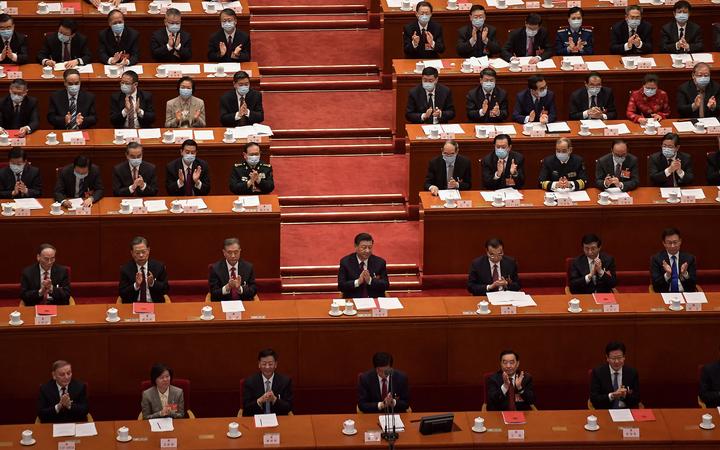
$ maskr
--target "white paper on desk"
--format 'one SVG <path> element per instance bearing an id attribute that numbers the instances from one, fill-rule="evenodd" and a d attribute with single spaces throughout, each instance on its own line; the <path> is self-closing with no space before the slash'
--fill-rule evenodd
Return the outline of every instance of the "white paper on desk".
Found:
<path id="1" fill-rule="evenodd" d="M 85 199 L 79 198 L 74 198 L 70 199 L 65 199 L 69 201 L 71 206 L 70 206 L 69 210 L 71 211 L 82 207 L 84 200 Z"/>
<path id="2" fill-rule="evenodd" d="M 55 62 L 57 63 L 53 66 L 53 70 L 56 71 L 62 71 L 66 70 L 65 67 L 65 62 Z"/>
<path id="3" fill-rule="evenodd" d="M 144 71 L 143 66 L 138 64 L 139 65 L 127 66 L 126 65 L 125 69 L 123 69 L 123 73 L 126 71 L 131 70 L 135 72 L 139 75 L 144 73 Z"/>
<path id="4" fill-rule="evenodd" d="M 357 310 L 368 310 L 376 308 L 377 306 L 373 298 L 354 298 L 353 301 Z"/>
<path id="5" fill-rule="evenodd" d="M 581 121 L 580 119 L 581 125 L 589 126 L 587 127 L 590 129 L 603 129 L 607 127 L 607 125 L 600 119 L 582 119 Z"/>
<path id="6" fill-rule="evenodd" d="M 195 140 L 198 141 L 211 141 L 215 139 L 214 134 L 214 130 L 194 130 Z"/>
<path id="7" fill-rule="evenodd" d="M 265 125 L 256 123 L 252 125 L 253 131 L 254 131 L 253 135 L 264 136 L 273 136 L 273 132 L 270 126 Z"/>
<path id="8" fill-rule="evenodd" d="M 605 71 L 609 70 L 609 68 L 604 61 L 587 61 L 586 63 L 588 70 L 593 71 Z"/>
<path id="9" fill-rule="evenodd" d="M 166 203 L 164 199 L 158 200 L 145 200 L 144 205 L 146 207 L 148 212 L 157 212 L 164 211 L 168 210 Z"/>
<path id="10" fill-rule="evenodd" d="M 184 139 L 182 140 L 189 139 L 193 139 L 194 135 L 193 130 L 191 129 L 174 129 L 173 131 L 173 135 L 175 139 L 180 138 Z"/>
<path id="11" fill-rule="evenodd" d="M 3 10 L 7 8 L 7 1 L 0 1 L 0 9 L 4 9 Z"/>
<path id="12" fill-rule="evenodd" d="M 698 62 L 713 63 L 713 55 L 710 53 L 693 53 L 691 54 L 693 61 Z"/>
<path id="13" fill-rule="evenodd" d="M 513 135 L 517 134 L 515 127 L 515 125 L 511 124 L 509 125 L 495 125 L 495 129 L 497 134 L 504 134 Z"/>
<path id="14" fill-rule="evenodd" d="M 141 208 L 144 206 L 144 202 L 142 198 L 132 198 L 130 199 L 122 199 L 120 203 L 124 202 L 130 205 L 131 210 L 136 207 Z"/>
<path id="15" fill-rule="evenodd" d="M 661 298 L 662 296 L 663 301 L 666 305 L 670 305 L 672 302 L 672 300 L 677 300 L 681 303 L 685 303 L 685 299 L 683 297 L 682 293 L 676 292 L 678 293 L 661 293 Z"/>
<path id="16" fill-rule="evenodd" d="M 95 423 L 91 422 L 86 423 L 79 423 L 75 425 L 75 437 L 86 437 L 99 435 L 96 428 Z"/>
<path id="17" fill-rule="evenodd" d="M 23 208 L 33 210 L 43 209 L 43 207 L 37 199 L 33 198 L 18 198 L 14 200 L 16 208 Z"/>
<path id="18" fill-rule="evenodd" d="M 677 187 L 661 187 L 660 189 L 660 193 L 662 198 L 669 198 L 670 193 L 676 193 L 678 197 L 679 196 L 681 195 L 681 188 Z"/>
<path id="19" fill-rule="evenodd" d="M 680 121 L 678 122 L 672 122 L 672 124 L 677 131 L 680 132 L 693 132 L 695 128 L 693 123 L 690 121 Z"/>
<path id="20" fill-rule="evenodd" d="M 459 190 L 455 189 L 447 189 L 443 190 L 438 190 L 438 195 L 439 199 L 443 201 L 447 201 L 448 199 L 455 200 L 459 200 L 461 199 L 461 195 Z"/>
<path id="21" fill-rule="evenodd" d="M 524 294 L 521 296 L 519 296 L 512 300 L 511 305 L 517 307 L 531 307 L 538 306 L 534 300 L 530 295 L 521 292 L 518 294 Z"/>
<path id="22" fill-rule="evenodd" d="M 257 428 L 275 427 L 279 426 L 276 414 L 258 414 L 254 416 L 255 426 Z"/>
<path id="23" fill-rule="evenodd" d="M 238 199 L 241 200 L 244 207 L 255 207 L 259 206 L 260 203 L 259 196 L 255 195 L 250 195 L 252 196 L 239 196 Z"/>
<path id="24" fill-rule="evenodd" d="M 656 63 L 653 57 L 639 57 L 636 62 L 636 64 L 638 64 L 649 63 L 651 67 L 656 67 Z"/>
<path id="25" fill-rule="evenodd" d="M 555 192 L 555 198 L 569 198 L 573 202 L 584 202 L 591 201 L 586 191 L 581 191 L 557 192 Z"/>
<path id="26" fill-rule="evenodd" d="M 672 60 L 680 59 L 683 63 L 687 62 L 688 61 L 692 61 L 692 56 L 689 54 L 672 54 L 671 56 Z"/>
<path id="27" fill-rule="evenodd" d="M 137 11 L 136 4 L 134 3 L 121 3 L 118 7 L 118 9 L 125 9 L 125 11 L 130 12 L 135 12 Z"/>
<path id="28" fill-rule="evenodd" d="M 579 64 L 584 64 L 585 62 L 582 56 L 562 56 L 562 61 L 569 61 L 572 65 Z"/>
<path id="29" fill-rule="evenodd" d="M 378 297 L 377 301 L 379 309 L 392 310 L 399 309 L 403 309 L 404 307 L 398 298 L 394 297 Z"/>
<path id="30" fill-rule="evenodd" d="M 393 429 L 393 423 L 395 431 L 400 432 L 404 431 L 405 427 L 400 416 L 396 413 L 394 416 L 394 422 L 393 419 L 393 415 L 379 415 L 379 423 L 380 427 L 386 431 Z"/>
<path id="31" fill-rule="evenodd" d="M 558 68 L 553 60 L 548 58 L 549 59 L 542 60 L 537 63 L 537 68 L 540 69 L 549 69 Z"/>
<path id="32" fill-rule="evenodd" d="M 137 138 L 138 136 L 138 130 L 133 128 L 131 129 L 115 129 L 114 131 L 114 135 L 115 137 L 120 136 L 124 138 Z"/>
<path id="33" fill-rule="evenodd" d="M 244 139 L 253 134 L 254 134 L 254 130 L 253 126 L 247 126 L 235 127 L 233 130 L 234 138 L 237 139 Z"/>
<path id="34" fill-rule="evenodd" d="M 421 129 L 422 128 L 426 135 L 430 135 L 433 130 L 437 130 L 439 134 L 441 131 L 442 133 L 442 126 L 440 125 L 435 124 L 433 125 L 421 125 Z"/>
<path id="35" fill-rule="evenodd" d="M 626 192 L 621 192 L 623 191 L 617 192 L 609 192 L 609 189 L 605 191 L 610 193 L 610 200 L 616 201 L 622 198 L 630 198 L 631 196 Z"/>
<path id="36" fill-rule="evenodd" d="M 62 3 L 47 3 L 47 7 L 48 12 L 52 13 L 53 12 L 61 12 L 62 7 Z"/>
<path id="37" fill-rule="evenodd" d="M 553 133 L 571 132 L 569 125 L 566 122 L 562 121 L 560 122 L 555 122 L 549 123 L 546 125 L 548 132 Z"/>
<path id="38" fill-rule="evenodd" d="M 93 74 L 94 70 L 92 64 L 87 64 L 83 65 L 79 65 L 74 68 L 81 74 Z"/>
<path id="39" fill-rule="evenodd" d="M 217 70 L 217 66 L 223 66 L 225 73 L 233 73 L 237 72 L 241 70 L 241 63 L 233 63 L 230 62 L 226 63 L 203 64 L 203 73 L 215 73 Z"/>
<path id="40" fill-rule="evenodd" d="M 610 409 L 609 412 L 611 419 L 615 422 L 633 422 L 634 420 L 630 409 Z"/>
<path id="41" fill-rule="evenodd" d="M 446 124 L 441 126 L 444 133 L 460 135 L 458 134 L 464 134 L 464 131 L 461 125 L 457 124 Z"/>
<path id="42" fill-rule="evenodd" d="M 64 437 L 75 436 L 75 423 L 62 423 L 58 424 L 53 424 L 53 437 Z"/>
<path id="43" fill-rule="evenodd" d="M 510 65 L 509 63 L 504 60 L 500 58 L 489 59 L 490 66 L 496 69 L 500 69 L 509 67 Z"/>
<path id="44" fill-rule="evenodd" d="M 151 432 L 166 432 L 174 430 L 173 422 L 173 418 L 156 418 L 154 419 L 149 419 L 150 426 L 151 428 Z"/>
<path id="45" fill-rule="evenodd" d="M 196 206 L 198 210 L 207 209 L 207 205 L 206 204 L 202 198 L 192 198 L 194 199 L 189 199 L 185 200 L 185 205 L 190 206 Z"/>
<path id="46" fill-rule="evenodd" d="M 82 139 L 84 138 L 83 133 L 82 131 L 74 131 L 70 132 L 63 132 L 62 135 L 63 141 L 64 143 L 68 143 L 72 141 L 72 139 Z"/>
<path id="47" fill-rule="evenodd" d="M 488 67 L 490 64 L 489 58 L 487 56 L 483 56 L 479 58 L 472 56 L 474 57 L 469 58 L 465 61 L 467 61 L 470 63 L 471 67 Z"/>
<path id="48" fill-rule="evenodd" d="M 524 1 L 522 0 L 506 0 L 506 4 L 507 6 L 511 6 L 524 5 Z M 487 5 L 493 7 L 497 7 L 497 0 L 487 0 Z"/>
<path id="49" fill-rule="evenodd" d="M 172 2 L 169 6 L 177 9 L 181 12 L 190 12 L 192 11 L 191 4 L 189 3 L 184 3 Z"/>
<path id="50" fill-rule="evenodd" d="M 513 300 L 519 298 L 516 296 L 517 292 L 509 291 L 494 291 L 492 292 L 487 292 L 486 295 L 490 304 L 496 306 L 507 305 L 511 305 Z"/>
<path id="51" fill-rule="evenodd" d="M 494 195 L 498 194 L 498 193 L 502 194 L 505 200 L 511 199 L 515 199 L 522 200 L 523 196 L 520 192 L 512 188 L 506 188 L 493 191 L 479 191 L 484 200 L 488 202 L 492 202 Z"/>
<path id="52" fill-rule="evenodd" d="M 524 65 L 529 65 L 532 58 L 536 58 L 533 56 L 523 56 L 521 57 L 516 57 L 516 58 L 521 66 Z"/>
<path id="53" fill-rule="evenodd" d="M 222 2 L 221 4 L 224 10 L 226 8 L 232 9 L 237 8 L 242 8 L 242 5 L 240 1 L 233 1 L 231 2 Z"/>
<path id="54" fill-rule="evenodd" d="M 244 305 L 242 300 L 233 300 L 231 301 L 221 301 L 222 312 L 226 313 L 231 312 L 244 312 L 245 310 Z"/>
<path id="55" fill-rule="evenodd" d="M 433 67 L 439 70 L 443 69 L 444 68 L 443 63 L 441 59 L 436 59 L 432 60 L 426 60 L 422 61 L 425 67 Z"/>
<path id="56" fill-rule="evenodd" d="M 699 122 L 703 123 L 706 127 L 713 126 L 720 126 L 720 121 L 716 118 L 718 117 L 706 117 L 704 118 L 700 118 L 696 119 L 698 123 Z"/>
<path id="57" fill-rule="evenodd" d="M 613 125 L 608 124 L 605 128 L 613 129 L 617 129 L 619 135 L 627 134 L 631 134 L 629 129 L 625 123 L 621 123 L 619 124 L 611 124 Z"/>
<path id="58" fill-rule="evenodd" d="M 706 297 L 704 292 L 684 292 L 683 295 L 686 303 L 708 303 L 708 301 Z"/>
<path id="59" fill-rule="evenodd" d="M 157 139 L 161 138 L 161 129 L 159 128 L 150 128 L 146 129 L 138 129 L 138 135 L 140 139 Z"/>
<path id="60" fill-rule="evenodd" d="M 690 188 L 688 189 L 681 189 L 681 196 L 692 196 L 697 200 L 706 199 L 703 189 L 699 188 Z"/>
<path id="61" fill-rule="evenodd" d="M 388 7 L 393 8 L 400 8 L 402 0 L 386 0 Z M 420 0 L 410 0 L 410 4 L 411 4 L 413 10 L 415 9 L 416 5 Z"/>

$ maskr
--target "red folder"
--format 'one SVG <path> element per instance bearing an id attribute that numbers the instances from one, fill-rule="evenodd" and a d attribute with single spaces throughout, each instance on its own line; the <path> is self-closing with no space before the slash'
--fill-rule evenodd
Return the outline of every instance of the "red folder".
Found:
<path id="1" fill-rule="evenodd" d="M 19 133 L 19 130 L 12 130 L 6 129 L 7 134 L 10 139 L 15 138 L 17 138 Z"/>
<path id="2" fill-rule="evenodd" d="M 82 132 L 83 134 L 83 138 L 87 143 L 89 140 L 89 135 L 88 131 L 84 131 Z"/>
<path id="3" fill-rule="evenodd" d="M 593 297 L 597 305 L 606 304 L 613 304 L 617 303 L 616 299 L 613 293 L 593 293 Z"/>
<path id="4" fill-rule="evenodd" d="M 503 411 L 502 416 L 505 424 L 509 425 L 510 424 L 525 424 L 526 422 L 524 412 L 520 411 Z"/>
<path id="5" fill-rule="evenodd" d="M 36 305 L 35 308 L 36 315 L 42 315 L 57 316 L 57 305 Z"/>
<path id="6" fill-rule="evenodd" d="M 20 71 L 20 66 L 18 65 L 4 65 L 4 68 L 5 72 L 13 72 Z"/>
<path id="7" fill-rule="evenodd" d="M 72 8 L 76 11 L 79 12 L 81 9 L 81 3 L 79 2 L 62 2 L 61 4 L 63 8 Z"/>
<path id="8" fill-rule="evenodd" d="M 133 302 L 133 314 L 146 313 L 154 313 L 154 303 L 135 302 L 134 304 Z"/>
<path id="9" fill-rule="evenodd" d="M 652 409 L 632 409 L 631 412 L 633 417 L 637 422 L 652 421 L 656 420 L 654 413 Z"/>

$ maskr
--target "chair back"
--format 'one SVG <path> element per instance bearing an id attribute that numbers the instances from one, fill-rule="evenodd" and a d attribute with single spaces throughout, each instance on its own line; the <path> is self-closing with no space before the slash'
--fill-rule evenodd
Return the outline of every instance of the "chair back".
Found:
<path id="1" fill-rule="evenodd" d="M 239 381 L 240 387 L 239 391 L 240 393 L 240 407 L 237 414 L 237 417 L 242 417 L 243 413 L 244 399 L 244 388 L 245 378 L 241 378 Z"/>
<path id="2" fill-rule="evenodd" d="M 565 260 L 565 292 L 568 296 L 572 293 L 571 292 L 569 284 L 569 273 L 572 262 L 574 258 L 570 257 L 566 257 Z"/>
<path id="3" fill-rule="evenodd" d="M 483 375 L 483 384 L 482 389 L 483 395 L 482 410 L 485 411 L 487 410 L 488 394 L 488 389 L 489 381 L 490 377 L 496 372 L 485 372 Z"/>

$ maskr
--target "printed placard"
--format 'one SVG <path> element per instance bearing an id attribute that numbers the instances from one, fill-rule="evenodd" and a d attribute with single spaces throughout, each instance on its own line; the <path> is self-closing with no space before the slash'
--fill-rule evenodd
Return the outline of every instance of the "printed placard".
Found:
<path id="1" fill-rule="evenodd" d="M 196 213 L 198 212 L 198 208 L 197 205 L 184 205 L 183 208 L 183 212 L 186 213 Z"/>
<path id="2" fill-rule="evenodd" d="M 612 2 L 613 6 L 618 7 L 626 7 L 628 4 L 627 0 L 612 0 Z"/>
<path id="3" fill-rule="evenodd" d="M 371 316 L 374 317 L 388 317 L 388 309 L 374 308 L 371 311 Z"/>
<path id="4" fill-rule="evenodd" d="M 137 143 L 141 143 L 141 139 L 140 138 L 135 136 L 130 136 L 132 137 L 125 137 L 125 139 L 126 143 L 137 142 Z"/>
<path id="5" fill-rule="evenodd" d="M 604 304 L 603 307 L 603 312 L 608 313 L 616 313 L 620 311 L 619 304 L 615 303 L 611 304 Z"/>
<path id="6" fill-rule="evenodd" d="M 673 131 L 672 127 L 659 127 L 657 130 L 658 135 L 663 136 L 668 133 L 672 133 Z"/>
<path id="7" fill-rule="evenodd" d="M 263 436 L 263 445 L 279 445 L 280 443 L 280 433 L 265 433 Z"/>
<path id="8" fill-rule="evenodd" d="M 242 312 L 238 311 L 234 312 L 226 312 L 225 315 L 226 320 L 241 320 L 242 318 Z"/>
<path id="9" fill-rule="evenodd" d="M 540 8 L 540 2 L 538 1 L 526 1 L 525 4 L 526 8 L 529 9 L 536 9 Z"/>
<path id="10" fill-rule="evenodd" d="M 521 72 L 537 72 L 537 65 L 535 64 L 528 64 L 526 65 L 522 65 L 521 68 Z"/>
<path id="11" fill-rule="evenodd" d="M 695 196 L 691 195 L 681 195 L 681 203 L 696 203 L 696 199 Z"/>
<path id="12" fill-rule="evenodd" d="M 261 137 L 257 135 L 249 135 L 247 138 L 247 142 L 260 143 L 261 139 Z"/>
<path id="13" fill-rule="evenodd" d="M 533 137 L 545 137 L 545 129 L 543 128 L 535 128 L 535 127 L 530 130 L 530 136 Z"/>
<path id="14" fill-rule="evenodd" d="M 180 70 L 176 70 L 172 69 L 174 70 L 167 70 L 167 76 L 170 78 L 178 78 L 182 77 L 182 71 Z"/>
<path id="15" fill-rule="evenodd" d="M 85 139 L 82 137 L 72 137 L 70 141 L 70 145 L 85 145 Z"/>
<path id="16" fill-rule="evenodd" d="M 380 442 L 381 440 L 381 433 L 378 431 L 366 431 L 364 434 L 364 441 L 365 443 L 376 442 Z"/>
<path id="17" fill-rule="evenodd" d="M 18 8 L 16 7 L 9 7 L 5 8 L 5 13 L 9 15 L 14 16 L 18 14 Z"/>
<path id="18" fill-rule="evenodd" d="M 31 215 L 30 210 L 31 209 L 25 208 L 18 208 L 16 209 L 15 210 L 15 215 L 18 217 L 26 217 Z"/>
<path id="19" fill-rule="evenodd" d="M 259 204 L 257 207 L 257 212 L 272 212 L 272 205 L 270 204 Z"/>
<path id="20" fill-rule="evenodd" d="M 75 215 L 90 215 L 91 213 L 91 207 L 89 206 L 81 206 L 83 207 L 76 208 L 75 211 Z"/>
<path id="21" fill-rule="evenodd" d="M 458 3 L 458 10 L 463 11 L 468 11 L 471 9 L 472 5 L 472 3 Z"/>
<path id="22" fill-rule="evenodd" d="M 525 436 L 524 435 L 524 430 L 511 429 L 509 430 L 508 431 L 508 440 L 524 440 Z"/>
<path id="23" fill-rule="evenodd" d="M 568 1 L 567 2 L 567 8 L 580 7 L 582 6 L 582 2 L 579 0 L 570 0 Z"/>
<path id="24" fill-rule="evenodd" d="M 58 450 L 75 450 L 75 441 L 60 441 L 62 442 L 58 442 Z"/>
<path id="25" fill-rule="evenodd" d="M 160 448 L 177 448 L 177 438 L 162 438 L 160 441 Z"/>
<path id="26" fill-rule="evenodd" d="M 456 204 L 458 208 L 472 208 L 472 200 L 456 200 Z"/>
<path id="27" fill-rule="evenodd" d="M 637 427 L 632 427 L 630 428 L 624 428 L 622 429 L 623 433 L 623 439 L 639 439 L 640 437 L 640 429 Z"/>
<path id="28" fill-rule="evenodd" d="M 10 71 L 8 72 L 7 73 L 7 78 L 11 80 L 14 79 L 24 78 L 23 77 L 23 72 L 19 71 Z"/>
<path id="29" fill-rule="evenodd" d="M 9 141 L 10 146 L 25 146 L 26 144 L 26 138 L 10 138 Z"/>
<path id="30" fill-rule="evenodd" d="M 62 7 L 60 13 L 63 15 L 74 15 L 75 13 L 75 9 L 72 7 Z"/>
<path id="31" fill-rule="evenodd" d="M 36 315 L 35 318 L 35 325 L 50 325 L 51 323 L 51 317 L 53 316 L 45 315 Z"/>
<path id="32" fill-rule="evenodd" d="M 132 214 L 140 215 L 147 214 L 147 208 L 144 206 L 140 207 L 133 207 L 132 212 Z"/>
<path id="33" fill-rule="evenodd" d="M 686 311 L 702 311 L 702 304 L 700 303 L 686 303 Z"/>
<path id="34" fill-rule="evenodd" d="M 621 205 L 631 205 L 635 202 L 634 201 L 633 197 L 629 196 L 627 197 L 622 197 L 618 199 L 618 204 Z"/>
<path id="35" fill-rule="evenodd" d="M 155 318 L 155 313 L 151 313 L 150 312 L 146 313 L 140 313 L 139 316 L 139 321 L 142 322 L 155 322 L 156 316 Z"/>
<path id="36" fill-rule="evenodd" d="M 560 197 L 556 200 L 558 201 L 558 206 L 574 206 L 574 203 L 573 203 L 571 198 L 567 197 Z"/>
<path id="37" fill-rule="evenodd" d="M 706 129 L 709 134 L 720 134 L 720 126 L 707 126 Z"/>
<path id="38" fill-rule="evenodd" d="M 643 70 L 651 69 L 652 66 L 650 62 L 648 61 L 643 61 L 645 60 L 638 62 L 637 67 L 638 65 L 638 69 Z"/>
<path id="39" fill-rule="evenodd" d="M 512 305 L 504 305 L 502 306 L 501 307 L 501 315 L 513 315 L 517 314 L 517 307 Z"/>
<path id="40" fill-rule="evenodd" d="M 616 128 L 604 128 L 603 131 L 604 136 L 618 136 L 619 132 L 620 131 Z"/>
<path id="41" fill-rule="evenodd" d="M 506 199 L 505 202 L 506 207 L 520 207 L 521 204 L 520 199 L 516 198 L 511 198 L 513 199 Z"/>
<path id="42" fill-rule="evenodd" d="M 576 71 L 587 71 L 588 69 L 587 64 L 583 63 L 579 63 L 581 64 L 573 64 L 573 69 Z"/>

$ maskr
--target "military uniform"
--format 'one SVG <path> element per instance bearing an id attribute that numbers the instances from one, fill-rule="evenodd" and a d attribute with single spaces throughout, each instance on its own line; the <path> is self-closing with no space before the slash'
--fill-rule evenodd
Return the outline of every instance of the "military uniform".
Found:
<path id="1" fill-rule="evenodd" d="M 250 174 L 253 169 L 246 161 L 234 165 L 230 179 L 230 189 L 234 194 L 245 195 L 270 194 L 274 189 L 272 166 L 269 164 L 261 162 L 257 164 L 254 169 L 259 173 L 259 183 L 253 187 L 249 188 L 247 183 L 250 178 Z"/>
<path id="2" fill-rule="evenodd" d="M 539 181 L 541 188 L 548 191 L 552 190 L 552 183 L 559 181 L 561 177 L 566 177 L 568 181 L 574 182 L 574 190 L 584 190 L 587 186 L 587 176 L 582 157 L 571 152 L 568 162 L 563 164 L 554 154 L 545 158 L 543 161 L 539 177 Z"/>
<path id="3" fill-rule="evenodd" d="M 556 36 L 556 55 L 562 56 L 583 55 L 593 55 L 593 27 L 589 26 L 581 26 L 578 31 L 574 31 L 568 26 L 562 26 L 564 27 L 559 27 Z M 579 39 L 586 43 L 582 50 L 576 53 L 570 52 L 568 49 L 568 41 L 571 36 L 576 45 Z"/>

